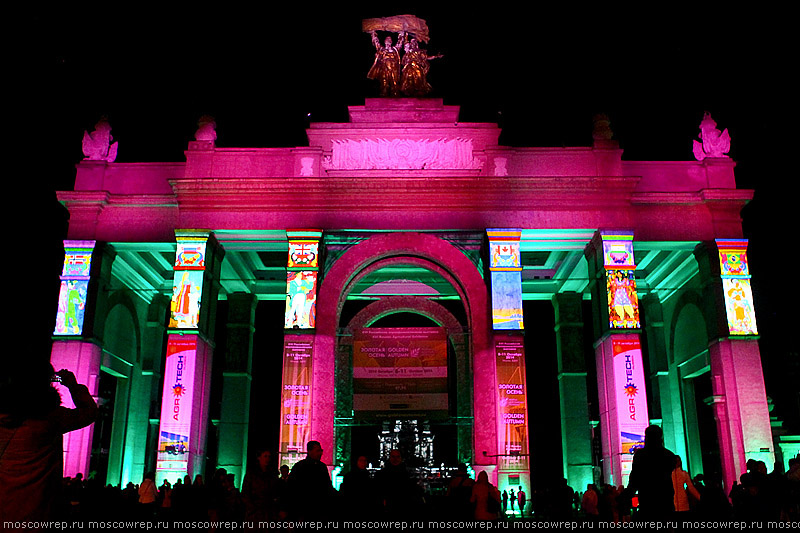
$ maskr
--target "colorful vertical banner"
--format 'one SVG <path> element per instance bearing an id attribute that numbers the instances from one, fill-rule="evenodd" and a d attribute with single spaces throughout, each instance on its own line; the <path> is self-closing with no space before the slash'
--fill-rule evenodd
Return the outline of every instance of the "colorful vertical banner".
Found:
<path id="1" fill-rule="evenodd" d="M 495 348 L 498 391 L 498 451 L 500 455 L 498 464 L 499 470 L 524 471 L 529 470 L 529 457 L 527 407 L 526 375 L 524 342 L 522 338 L 498 337 L 495 341 Z"/>
<path id="2" fill-rule="evenodd" d="M 197 347 L 197 337 L 193 335 L 170 334 L 168 338 L 167 352 L 164 370 L 164 377 L 156 468 L 159 480 L 168 479 L 173 482 L 187 474 L 189 469 L 190 446 L 195 445 L 190 439 L 192 422 L 192 415 L 195 399 L 195 382 Z"/>
<path id="3" fill-rule="evenodd" d="M 633 234 L 629 232 L 601 232 L 603 251 L 603 259 L 606 276 L 606 284 L 608 303 L 609 327 L 613 329 L 637 329 L 641 327 L 635 277 L 635 265 L 633 247 Z"/>
<path id="4" fill-rule="evenodd" d="M 62 270 L 57 314 L 54 335 L 81 335 L 83 331 L 84 316 L 87 303 L 87 296 L 91 270 L 91 260 L 96 241 L 80 241 L 64 240 L 65 253 L 64 264 Z"/>
<path id="5" fill-rule="evenodd" d="M 493 328 L 497 330 L 523 330 L 522 289 L 521 279 L 522 267 L 520 246 L 521 230 L 515 229 L 487 229 L 487 234 L 489 238 L 489 265 L 491 281 Z"/>
<path id="6" fill-rule="evenodd" d="M 428 418 L 447 417 L 449 404 L 447 354 L 447 334 L 444 328 L 428 327 L 411 328 L 367 328 L 354 331 L 353 350 L 353 409 L 356 415 L 376 415 L 387 412 L 423 414 Z"/>
<path id="7" fill-rule="evenodd" d="M 280 463 L 291 465 L 305 457 L 306 444 L 310 439 L 311 421 L 313 341 L 311 337 L 288 335 L 284 338 L 281 408 L 280 445 Z"/>
<path id="8" fill-rule="evenodd" d="M 301 270 L 303 271 L 287 271 L 287 291 L 285 317 L 285 329 L 315 329 L 315 318 L 317 283 L 317 271 Z"/>
<path id="9" fill-rule="evenodd" d="M 319 266 L 319 241 L 322 235 L 321 230 L 287 230 L 287 237 L 289 241 L 287 264 L 287 281 L 285 315 L 285 329 L 315 329 L 315 321 L 316 300 Z"/>
<path id="10" fill-rule="evenodd" d="M 620 449 L 616 451 L 620 455 L 622 483 L 626 487 L 632 464 L 634 451 L 644 445 L 644 433 L 649 423 L 649 418 L 645 387 L 645 381 L 640 340 L 635 338 L 612 339 L 613 370 L 614 376 L 614 393 L 616 400 L 616 419 L 620 440 Z"/>
<path id="11" fill-rule="evenodd" d="M 717 239 L 716 241 L 719 253 L 720 267 L 728 326 L 731 335 L 757 335 L 757 329 L 750 278 L 746 249 L 748 244 L 747 239 Z"/>
<path id="12" fill-rule="evenodd" d="M 177 235 L 177 245 L 174 269 L 173 289 L 169 327 L 181 329 L 198 329 L 204 277 L 207 234 L 190 235 Z"/>

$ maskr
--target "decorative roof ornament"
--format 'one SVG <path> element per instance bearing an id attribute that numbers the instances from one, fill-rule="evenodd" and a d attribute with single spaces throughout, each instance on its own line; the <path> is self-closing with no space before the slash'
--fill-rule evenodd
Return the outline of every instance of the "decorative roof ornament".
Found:
<path id="1" fill-rule="evenodd" d="M 91 133 L 84 131 L 82 143 L 82 147 L 84 155 L 84 160 L 114 162 L 117 155 L 118 142 L 112 144 L 111 127 L 106 117 L 102 117 L 95 126 L 95 130 Z"/>
<path id="2" fill-rule="evenodd" d="M 721 131 L 716 128 L 717 124 L 712 118 L 707 110 L 700 125 L 700 136 L 701 142 L 693 141 L 693 152 L 695 157 L 698 161 L 702 161 L 706 158 L 710 157 L 715 158 L 724 158 L 729 157 L 725 154 L 730 150 L 730 136 L 727 129 Z"/>
<path id="3" fill-rule="evenodd" d="M 215 141 L 217 137 L 216 130 L 216 123 L 214 117 L 207 115 L 203 115 L 198 121 L 198 128 L 195 134 L 195 140 L 200 141 Z"/>
<path id="4" fill-rule="evenodd" d="M 613 137 L 613 132 L 610 126 L 610 120 L 607 114 L 603 113 L 600 113 L 593 116 L 593 127 L 592 138 L 596 141 L 610 141 Z"/>

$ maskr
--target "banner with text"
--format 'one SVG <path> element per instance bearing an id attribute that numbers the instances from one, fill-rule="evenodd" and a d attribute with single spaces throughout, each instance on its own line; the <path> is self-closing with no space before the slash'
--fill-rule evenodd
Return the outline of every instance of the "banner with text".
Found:
<path id="1" fill-rule="evenodd" d="M 156 469 L 159 480 L 168 479 L 173 482 L 187 474 L 189 461 L 190 441 L 192 414 L 195 390 L 194 382 L 197 348 L 197 338 L 193 335 L 181 335 L 173 334 L 168 337 L 167 353 L 165 363 Z"/>
<path id="2" fill-rule="evenodd" d="M 644 445 L 644 433 L 649 423 L 649 417 L 647 404 L 641 346 L 640 340 L 632 339 L 613 339 L 612 344 L 614 375 L 614 387 L 616 398 L 617 420 L 620 437 L 621 449 L 616 452 L 621 454 L 621 472 L 623 482 L 626 486 L 632 464 L 634 451 Z"/>
<path id="3" fill-rule="evenodd" d="M 311 423 L 312 373 L 313 339 L 309 336 L 286 335 L 284 339 L 281 408 L 280 454 L 280 464 L 286 464 L 291 467 L 294 463 L 305 457 L 306 449 L 306 444 L 310 438 Z"/>
<path id="4" fill-rule="evenodd" d="M 498 436 L 499 442 L 498 451 L 500 455 L 498 464 L 499 470 L 529 470 L 529 457 L 527 413 L 527 399 L 524 340 L 520 337 L 496 337 L 495 348 L 498 391 Z"/>
<path id="5" fill-rule="evenodd" d="M 448 404 L 447 334 L 444 328 L 421 328 L 368 328 L 355 331 L 353 354 L 353 407 L 356 414 L 375 415 L 392 413 L 419 414 L 429 417 L 447 416 Z"/>

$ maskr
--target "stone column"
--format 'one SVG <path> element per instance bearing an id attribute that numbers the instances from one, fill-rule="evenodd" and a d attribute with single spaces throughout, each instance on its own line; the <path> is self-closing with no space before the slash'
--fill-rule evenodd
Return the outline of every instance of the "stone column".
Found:
<path id="1" fill-rule="evenodd" d="M 252 377 L 252 360 L 254 324 L 257 299 L 254 294 L 246 293 L 228 294 L 227 348 L 224 361 L 222 395 L 223 400 L 220 413 L 219 430 L 218 466 L 235 475 L 235 482 L 240 485 L 246 472 L 247 450 L 249 429 L 250 397 Z"/>
<path id="2" fill-rule="evenodd" d="M 593 481 L 593 471 L 591 445 L 592 440 L 590 415 L 588 405 L 587 374 L 584 356 L 584 341 L 582 307 L 582 295 L 574 292 L 554 294 L 552 301 L 555 310 L 559 392 L 560 402 L 563 467 L 564 476 L 574 488 L 582 490 Z"/>
<path id="3" fill-rule="evenodd" d="M 319 280 L 320 250 L 319 242 L 322 236 L 322 230 L 287 230 L 289 245 L 287 263 L 287 282 L 283 363 L 279 449 L 278 461 L 291 467 L 305 456 L 307 441 L 318 440 L 335 461 L 335 442 L 314 435 L 311 431 L 326 427 L 320 434 L 333 436 L 333 416 L 320 420 L 322 412 L 335 414 L 335 398 L 314 397 L 314 390 L 319 387 L 314 382 L 312 368 L 317 337 L 314 333 L 316 326 L 316 299 Z"/>
<path id="4" fill-rule="evenodd" d="M 686 459 L 687 455 L 684 423 L 682 419 L 680 376 L 676 369 L 672 378 L 670 374 L 666 346 L 662 305 L 657 295 L 652 293 L 641 299 L 642 309 L 644 313 L 646 326 L 644 330 L 647 340 L 649 369 L 648 384 L 651 389 L 651 398 L 654 404 L 649 406 L 649 413 L 652 420 L 660 419 L 664 437 L 664 444 L 666 448 Z M 684 470 L 689 470 L 689 462 L 684 462 Z"/>
<path id="5" fill-rule="evenodd" d="M 91 394 L 96 397 L 98 391 L 104 324 L 107 313 L 108 284 L 115 252 L 110 245 L 93 241 L 64 240 L 65 260 L 62 272 L 56 325 L 50 360 L 55 370 L 68 369 L 74 373 L 78 382 L 87 386 Z M 64 434 L 64 475 L 73 477 L 78 473 L 88 475 L 94 424 L 82 429 Z M 69 392 L 62 388 L 61 395 L 65 406 L 72 408 Z"/>
<path id="6" fill-rule="evenodd" d="M 172 483 L 187 475 L 204 474 L 208 427 L 216 304 L 219 292 L 219 275 L 224 251 L 212 234 L 203 230 L 176 230 L 177 247 L 174 268 L 173 294 L 170 308 L 169 331 L 165 362 L 163 368 L 164 382 L 162 394 L 156 466 L 156 481 L 159 486 L 165 478 Z"/>
<path id="7" fill-rule="evenodd" d="M 641 349 L 639 308 L 634 275 L 633 232 L 623 231 L 598 231 L 586 249 L 589 267 L 596 340 L 595 344 L 604 481 L 612 485 L 626 485 L 633 459 L 633 451 L 644 443 L 644 431 L 649 424 L 649 419 Z"/>
<path id="8" fill-rule="evenodd" d="M 774 453 L 769 414 L 760 355 L 747 258 L 747 239 L 718 239 L 713 242 L 701 243 L 695 250 L 701 277 L 710 344 L 709 351 L 711 366 L 715 416 L 721 453 L 722 472 L 726 493 L 731 489 L 732 485 L 746 469 L 747 459 L 763 460 L 770 468 L 774 463 Z"/>
<path id="9" fill-rule="evenodd" d="M 481 376 L 482 383 L 489 386 L 496 395 L 498 406 L 497 435 L 497 485 L 500 490 L 516 488 L 521 484 L 530 490 L 529 425 L 528 421 L 525 356 L 523 330 L 522 287 L 521 279 L 522 267 L 520 247 L 521 229 L 495 229 L 486 229 L 489 242 L 489 268 L 491 279 L 491 299 L 494 353 L 494 381 L 491 375 Z"/>

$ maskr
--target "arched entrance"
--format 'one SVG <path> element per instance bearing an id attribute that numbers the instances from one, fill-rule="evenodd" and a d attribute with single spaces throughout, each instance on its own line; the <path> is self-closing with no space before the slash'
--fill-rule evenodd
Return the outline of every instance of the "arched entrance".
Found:
<path id="1" fill-rule="evenodd" d="M 420 439 L 420 430 L 428 431 L 431 440 L 425 455 L 428 465 L 422 459 L 419 466 L 445 465 L 452 466 L 459 462 L 473 463 L 472 422 L 472 378 L 469 358 L 467 329 L 447 307 L 423 296 L 386 296 L 365 306 L 348 320 L 337 342 L 336 434 L 337 454 L 344 464 L 361 454 L 378 462 L 384 455 L 380 450 L 379 427 L 394 425 L 401 420 L 403 424 L 412 420 L 421 422 L 424 428 L 414 428 L 416 441 Z M 415 414 L 384 412 L 375 417 L 354 412 L 354 357 L 353 352 L 355 336 L 363 335 L 363 329 L 372 326 L 398 328 L 400 338 L 405 327 L 412 326 L 442 328 L 446 335 L 447 369 L 446 385 L 449 403 L 447 417 L 441 417 L 432 425 L 424 412 Z M 399 380 L 367 381 L 372 385 L 393 387 Z M 418 386 L 430 393 L 430 387 L 420 383 L 412 383 L 411 387 L 400 385 L 401 389 L 409 390 Z M 439 380 L 437 384 L 440 388 L 446 380 Z"/>
<path id="2" fill-rule="evenodd" d="M 706 476 L 721 475 L 719 447 L 713 410 L 713 397 L 710 367 L 709 343 L 705 319 L 703 315 L 701 297 L 693 292 L 688 292 L 683 295 L 676 308 L 671 329 L 671 365 L 675 370 L 679 395 L 675 395 L 676 400 L 680 398 L 679 411 L 682 415 L 683 429 L 683 449 L 674 450 L 680 455 L 684 455 L 684 469 L 695 475 L 703 472 Z"/>
<path id="3" fill-rule="evenodd" d="M 473 464 L 493 472 L 495 460 L 486 458 L 497 455 L 496 376 L 492 351 L 490 347 L 490 328 L 486 285 L 476 266 L 454 245 L 433 235 L 417 233 L 387 233 L 370 238 L 350 248 L 332 265 L 321 283 L 317 303 L 317 327 L 314 342 L 314 363 L 312 383 L 314 393 L 314 411 L 312 415 L 312 435 L 328 449 L 335 450 L 334 413 L 335 409 L 337 334 L 345 301 L 352 288 L 364 277 L 377 270 L 400 264 L 417 266 L 436 273 L 450 283 L 460 297 L 466 316 L 467 339 L 464 349 L 472 363 L 472 399 L 474 415 L 472 445 Z"/>

